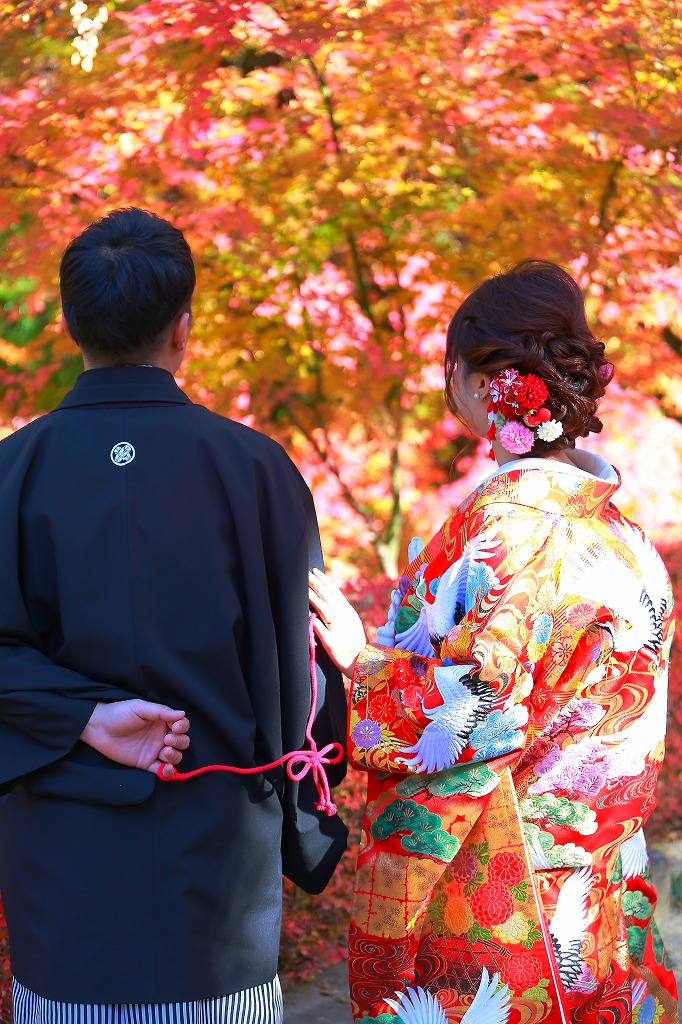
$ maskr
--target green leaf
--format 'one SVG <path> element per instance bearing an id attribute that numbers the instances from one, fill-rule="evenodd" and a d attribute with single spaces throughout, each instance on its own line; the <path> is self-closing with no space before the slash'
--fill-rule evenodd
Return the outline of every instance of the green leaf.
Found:
<path id="1" fill-rule="evenodd" d="M 489 941 L 492 937 L 491 931 L 487 928 L 481 926 L 478 922 L 475 922 L 470 928 L 467 933 L 468 938 L 473 942 L 482 941 Z"/>
<path id="2" fill-rule="evenodd" d="M 528 898 L 528 889 L 526 880 L 524 878 L 521 882 L 514 886 L 510 887 L 510 891 L 515 897 L 517 899 L 523 902 L 526 902 Z"/>
<path id="3" fill-rule="evenodd" d="M 549 994 L 547 990 L 548 982 L 546 979 L 542 979 L 534 986 L 526 990 L 522 993 L 522 999 L 532 1001 L 545 1001 L 549 998 Z"/>

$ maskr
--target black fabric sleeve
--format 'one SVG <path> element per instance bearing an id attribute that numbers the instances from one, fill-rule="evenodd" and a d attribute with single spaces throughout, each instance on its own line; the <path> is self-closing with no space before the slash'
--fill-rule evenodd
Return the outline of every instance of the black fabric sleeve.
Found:
<path id="1" fill-rule="evenodd" d="M 330 816 L 314 807 L 319 797 L 310 771 L 299 784 L 288 779 L 285 787 L 283 840 L 282 845 L 283 874 L 309 893 L 319 893 L 326 887 L 346 847 L 348 830 L 338 814 Z M 347 766 L 345 754 L 346 710 L 346 697 L 341 673 L 332 662 L 319 641 L 316 647 L 316 667 L 318 694 L 316 713 L 312 732 L 319 749 L 331 742 L 339 742 L 344 750 L 344 758 L 339 764 L 327 765 L 326 772 L 330 786 L 337 786 L 346 775 Z M 308 589 L 307 570 L 314 567 L 324 569 L 316 518 L 311 499 L 310 504 L 308 530 L 308 559 L 305 576 L 306 602 Z M 306 695 L 310 701 L 309 687 Z"/>
<path id="2" fill-rule="evenodd" d="M 309 618 L 308 573 L 312 567 L 324 568 L 316 515 L 311 494 L 297 470 L 289 462 L 289 472 L 278 483 L 276 495 L 271 495 L 268 512 L 268 573 L 271 607 L 274 619 L 280 684 L 281 739 L 284 752 L 306 748 L 305 729 L 311 703 L 308 627 Z M 346 847 L 348 831 L 338 814 L 330 816 L 315 807 L 319 797 L 310 771 L 299 783 L 282 773 L 278 787 L 283 810 L 282 861 L 284 875 L 309 893 L 319 893 L 327 884 Z M 319 749 L 332 742 L 339 742 L 345 751 L 346 699 L 342 676 L 319 643 L 316 648 L 317 704 L 312 732 Z M 345 754 L 342 762 L 325 768 L 331 786 L 338 785 L 345 776 L 347 768 Z"/>
<path id="3" fill-rule="evenodd" d="M 24 473 L 19 459 L 2 476 L 0 486 L 0 685 L 0 792 L 4 791 L 21 778 L 60 759 L 73 748 L 98 701 L 127 699 L 132 696 L 111 685 L 99 683 L 57 664 L 41 650 L 41 640 L 32 623 L 26 607 L 20 579 L 20 504 Z"/>

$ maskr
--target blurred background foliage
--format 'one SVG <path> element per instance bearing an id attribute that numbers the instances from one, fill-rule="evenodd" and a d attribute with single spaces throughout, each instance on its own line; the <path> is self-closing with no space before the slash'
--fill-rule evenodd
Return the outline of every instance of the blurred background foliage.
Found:
<path id="1" fill-rule="evenodd" d="M 66 240 L 113 206 L 140 205 L 170 218 L 187 233 L 199 271 L 193 349 L 183 375 L 188 392 L 207 405 L 272 433 L 292 452 L 315 488 L 330 557 L 342 572 L 383 569 L 393 576 L 412 533 L 431 529 L 441 514 L 440 486 L 469 472 L 474 448 L 442 409 L 443 329 L 461 296 L 478 280 L 527 255 L 547 256 L 573 269 L 585 289 L 591 321 L 615 361 L 624 396 L 650 394 L 668 417 L 682 416 L 682 267 L 680 263 L 682 106 L 679 6 L 660 0 L 473 2 L 398 0 L 213 0 L 111 0 L 107 4 L 28 0 L 0 5 L 0 120 L 0 236 L 5 254 L 0 327 L 0 416 L 11 425 L 54 405 L 80 367 L 60 322 L 55 271 Z M 682 482 L 675 473 L 669 484 L 681 499 Z"/>

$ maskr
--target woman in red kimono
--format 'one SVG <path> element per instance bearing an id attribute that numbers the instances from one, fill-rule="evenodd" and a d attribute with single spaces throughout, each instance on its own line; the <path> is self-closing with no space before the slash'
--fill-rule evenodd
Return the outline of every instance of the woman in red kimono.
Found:
<path id="1" fill-rule="evenodd" d="M 388 620 L 370 645 L 354 612 L 332 582 L 317 572 L 311 580 L 311 600 L 319 615 L 318 636 L 352 681 L 349 715 L 349 751 L 354 765 L 369 775 L 350 931 L 349 964 L 351 1001 L 355 1024 L 534 1024 L 540 1022 L 671 1024 L 677 1020 L 676 984 L 652 915 L 656 903 L 642 826 L 651 812 L 664 744 L 668 660 L 673 635 L 671 586 L 660 558 L 640 529 L 623 518 L 611 501 L 619 486 L 619 473 L 599 457 L 575 448 L 575 439 L 602 428 L 595 411 L 613 372 L 586 321 L 581 290 L 564 270 L 546 261 L 530 260 L 477 286 L 456 313 L 449 328 L 445 363 L 447 404 L 476 435 L 489 437 L 498 468 L 456 510 L 427 545 L 412 541 L 408 565 L 392 597 Z"/>

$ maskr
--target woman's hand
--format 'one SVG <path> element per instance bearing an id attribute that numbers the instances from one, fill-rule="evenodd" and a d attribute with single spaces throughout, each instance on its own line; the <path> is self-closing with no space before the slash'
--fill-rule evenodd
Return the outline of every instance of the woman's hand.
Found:
<path id="1" fill-rule="evenodd" d="M 358 655 L 367 642 L 364 627 L 357 613 L 340 589 L 322 572 L 315 567 L 309 575 L 309 600 L 317 616 L 314 627 L 317 635 L 335 664 L 348 678 L 352 677 Z"/>
<path id="2" fill-rule="evenodd" d="M 172 775 L 172 766 L 179 764 L 190 743 L 188 735 L 189 723 L 184 712 L 140 699 L 133 699 L 111 703 L 98 703 L 82 733 L 80 739 L 110 759 L 122 764 L 147 770 L 155 773 L 162 764 L 168 765 L 163 774 Z"/>

